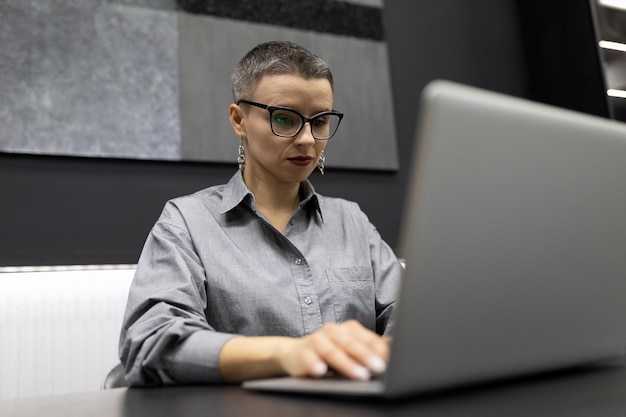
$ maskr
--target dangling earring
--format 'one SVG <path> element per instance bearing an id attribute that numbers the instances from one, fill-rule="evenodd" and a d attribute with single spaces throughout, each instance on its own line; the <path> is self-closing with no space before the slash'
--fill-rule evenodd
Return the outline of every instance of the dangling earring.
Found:
<path id="1" fill-rule="evenodd" d="M 325 162 L 325 158 L 324 151 L 322 151 L 318 160 L 317 167 L 321 173 L 323 176 L 324 174 Z"/>
<path id="2" fill-rule="evenodd" d="M 238 156 L 237 161 L 240 171 L 242 171 L 243 172 L 245 165 L 246 160 L 245 155 L 245 150 L 243 144 L 243 137 L 241 137 L 241 141 L 238 147 Z"/>

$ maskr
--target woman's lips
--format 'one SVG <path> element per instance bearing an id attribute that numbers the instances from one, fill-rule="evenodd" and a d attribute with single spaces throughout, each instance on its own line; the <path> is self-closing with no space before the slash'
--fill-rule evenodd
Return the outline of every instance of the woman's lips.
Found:
<path id="1" fill-rule="evenodd" d="M 306 166 L 310 164 L 313 159 L 312 157 L 294 157 L 292 158 L 288 158 L 289 161 L 293 164 L 299 166 Z"/>

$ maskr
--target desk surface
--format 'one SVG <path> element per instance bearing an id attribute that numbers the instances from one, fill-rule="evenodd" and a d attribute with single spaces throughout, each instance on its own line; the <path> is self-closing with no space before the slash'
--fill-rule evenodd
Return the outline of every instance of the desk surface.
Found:
<path id="1" fill-rule="evenodd" d="M 0 416 L 40 417 L 127 417 L 216 416 L 220 417 L 251 416 L 259 417 L 316 416 L 369 417 L 388 416 L 453 417 L 490 416 L 504 417 L 511 416 L 537 417 L 574 416 L 608 416 L 622 417 L 626 415 L 626 367 L 611 367 L 563 372 L 501 383 L 452 391 L 391 402 L 382 400 L 344 399 L 258 393 L 244 390 L 237 386 L 202 386 L 142 389 L 115 389 L 97 392 L 5 401 L 0 402 Z"/>

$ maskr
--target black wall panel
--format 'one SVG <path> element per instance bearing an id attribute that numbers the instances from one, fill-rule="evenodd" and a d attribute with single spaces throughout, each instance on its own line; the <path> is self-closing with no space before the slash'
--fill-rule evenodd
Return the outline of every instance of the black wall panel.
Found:
<path id="1" fill-rule="evenodd" d="M 146 236 L 167 199 L 226 181 L 236 170 L 235 164 L 185 163 L 0 154 L 0 265 L 100 264 L 105 263 L 132 263 L 136 261 Z M 443 0 L 435 2 L 393 0 L 385 2 L 384 28 L 388 46 L 400 160 L 400 169 L 396 172 L 381 172 L 329 169 L 325 176 L 315 175 L 311 179 L 319 192 L 357 201 L 392 247 L 397 244 L 399 224 L 412 151 L 420 91 L 427 82 L 435 78 L 444 78 L 519 96 L 527 96 L 527 76 L 517 3 L 513 0 Z"/>

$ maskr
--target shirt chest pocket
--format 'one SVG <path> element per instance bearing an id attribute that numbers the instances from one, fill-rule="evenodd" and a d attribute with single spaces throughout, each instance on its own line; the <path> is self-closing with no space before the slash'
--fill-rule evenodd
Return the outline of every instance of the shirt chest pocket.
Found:
<path id="1" fill-rule="evenodd" d="M 375 331 L 376 327 L 375 302 L 375 288 L 372 269 L 366 266 L 357 266 L 353 267 L 349 267 L 330 269 L 326 270 L 326 275 L 329 281 L 333 296 L 333 304 L 336 316 L 338 322 L 354 319 L 358 320 L 361 324 L 370 329 Z"/>

